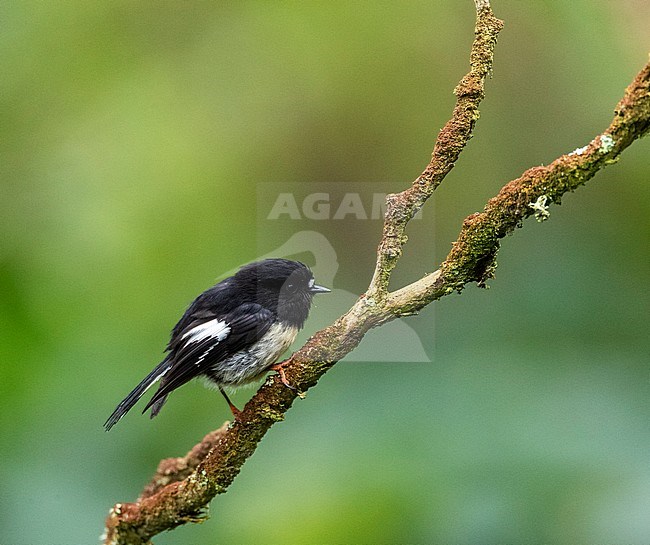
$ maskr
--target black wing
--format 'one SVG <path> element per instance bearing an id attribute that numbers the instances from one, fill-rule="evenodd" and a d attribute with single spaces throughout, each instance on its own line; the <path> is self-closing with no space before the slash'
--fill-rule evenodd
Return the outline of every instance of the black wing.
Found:
<path id="1" fill-rule="evenodd" d="M 225 316 L 234 311 L 241 303 L 238 299 L 237 292 L 232 285 L 232 278 L 227 278 L 202 293 L 194 300 L 174 327 L 172 331 L 170 340 L 165 350 L 172 351 L 180 346 L 183 342 L 183 335 L 195 327 L 220 316 Z"/>
<path id="2" fill-rule="evenodd" d="M 161 381 L 159 388 L 143 410 L 152 409 L 151 417 L 157 414 L 171 392 L 194 378 L 200 376 L 217 363 L 258 341 L 268 330 L 275 320 L 275 314 L 258 304 L 246 303 L 237 307 L 227 314 L 213 315 L 212 320 L 192 321 L 181 331 L 175 331 L 174 337 L 170 343 L 171 350 L 168 359 L 170 366 Z"/>

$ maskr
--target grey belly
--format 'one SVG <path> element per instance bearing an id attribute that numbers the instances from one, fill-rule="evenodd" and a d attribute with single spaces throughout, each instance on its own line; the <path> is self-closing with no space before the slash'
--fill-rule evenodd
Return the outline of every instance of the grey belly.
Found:
<path id="1" fill-rule="evenodd" d="M 254 345 L 214 365 L 206 374 L 208 378 L 220 385 L 240 385 L 255 380 L 266 372 L 270 366 L 276 362 L 280 356 L 294 341 L 298 331 L 297 327 L 284 325 L 278 323 L 271 326 L 268 332 Z"/>

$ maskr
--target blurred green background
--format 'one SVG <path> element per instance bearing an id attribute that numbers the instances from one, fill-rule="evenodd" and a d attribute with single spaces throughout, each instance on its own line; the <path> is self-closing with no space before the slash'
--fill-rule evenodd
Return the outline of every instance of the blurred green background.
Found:
<path id="1" fill-rule="evenodd" d="M 96 544 L 111 505 L 134 499 L 162 457 L 181 455 L 230 415 L 219 395 L 193 383 L 177 392 L 153 422 L 133 411 L 108 435 L 100 427 L 117 402 L 159 361 L 170 330 L 189 301 L 221 275 L 285 243 L 260 237 L 256 204 L 261 184 L 340 182 L 406 186 L 426 165 L 435 137 L 453 107 L 452 89 L 467 69 L 474 22 L 473 2 L 153 2 L 11 1 L 0 4 L 1 99 L 0 394 L 0 544 L 9 545 Z M 650 140 L 635 143 L 619 161 L 551 210 L 550 222 L 530 222 L 504 242 L 490 291 L 472 288 L 437 303 L 409 322 L 424 344 L 431 363 L 340 363 L 270 432 L 229 490 L 211 504 L 211 520 L 157 537 L 156 544 L 458 543 L 642 544 L 650 540 L 649 272 Z M 436 267 L 455 238 L 462 220 L 523 170 L 584 145 L 607 126 L 626 85 L 647 60 L 650 7 L 644 0 L 515 2 L 494 0 L 495 13 L 506 21 L 474 138 L 428 208 L 433 211 L 414 227 L 394 284 L 401 285 Z M 327 236 L 341 252 L 334 288 L 360 294 L 368 283 L 379 233 L 377 224 L 356 234 L 340 229 Z M 311 334 L 335 305 L 323 297 L 305 329 Z M 242 405 L 253 390 L 234 396 Z"/>

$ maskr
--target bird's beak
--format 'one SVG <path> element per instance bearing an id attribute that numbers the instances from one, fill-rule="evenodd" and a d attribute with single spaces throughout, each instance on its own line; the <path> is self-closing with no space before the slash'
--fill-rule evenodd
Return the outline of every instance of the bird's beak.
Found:
<path id="1" fill-rule="evenodd" d="M 313 286 L 309 288 L 310 293 L 316 294 L 317 293 L 329 293 L 331 290 L 325 287 L 314 284 Z"/>

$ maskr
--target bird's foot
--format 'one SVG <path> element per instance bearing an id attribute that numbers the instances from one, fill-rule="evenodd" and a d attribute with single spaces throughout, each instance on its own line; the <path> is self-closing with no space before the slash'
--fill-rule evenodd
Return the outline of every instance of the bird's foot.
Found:
<path id="1" fill-rule="evenodd" d="M 284 366 L 291 361 L 291 358 L 280 363 L 273 365 L 270 369 L 277 372 L 279 376 L 282 383 L 288 388 L 295 392 L 301 399 L 305 399 L 305 394 L 297 389 L 298 388 L 289 383 L 285 375 Z"/>

